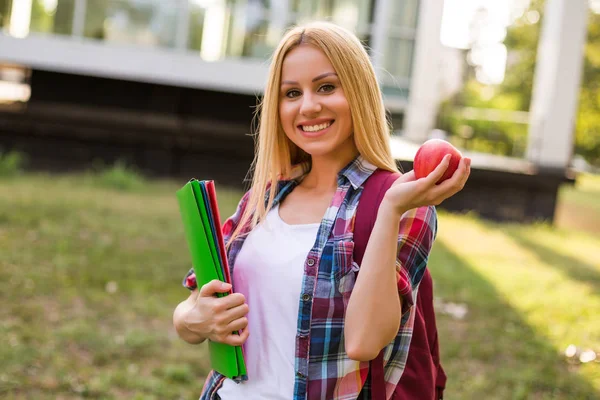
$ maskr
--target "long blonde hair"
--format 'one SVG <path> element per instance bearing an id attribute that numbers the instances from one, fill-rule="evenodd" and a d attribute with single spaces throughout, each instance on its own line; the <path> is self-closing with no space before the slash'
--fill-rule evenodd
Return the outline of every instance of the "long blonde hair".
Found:
<path id="1" fill-rule="evenodd" d="M 310 162 L 310 156 L 288 139 L 281 126 L 279 115 L 279 102 L 282 67 L 285 56 L 293 49 L 302 44 L 309 44 L 318 48 L 327 56 L 338 76 L 350 108 L 353 126 L 353 136 L 358 151 L 365 160 L 382 169 L 397 172 L 398 168 L 391 154 L 389 143 L 390 129 L 386 115 L 381 93 L 374 70 L 367 52 L 356 36 L 348 30 L 328 22 L 314 22 L 309 24 L 292 28 L 284 36 L 272 56 L 268 78 L 262 101 L 257 108 L 257 115 L 260 111 L 260 121 L 258 125 L 258 137 L 255 141 L 255 156 L 252 168 L 253 176 L 249 198 L 239 223 L 228 242 L 228 247 L 239 234 L 249 221 L 252 228 L 262 221 L 272 206 L 278 181 L 283 177 L 290 176 L 293 165 L 306 161 Z M 269 197 L 265 205 L 265 193 L 270 186 Z"/>

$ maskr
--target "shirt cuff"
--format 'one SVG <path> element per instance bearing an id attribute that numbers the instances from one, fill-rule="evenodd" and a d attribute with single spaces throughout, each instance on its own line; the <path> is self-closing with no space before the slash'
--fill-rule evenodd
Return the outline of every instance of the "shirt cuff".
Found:
<path id="1" fill-rule="evenodd" d="M 190 290 L 193 290 L 197 288 L 197 286 L 196 277 L 193 269 L 190 269 L 184 278 L 182 284 L 185 287 Z"/>

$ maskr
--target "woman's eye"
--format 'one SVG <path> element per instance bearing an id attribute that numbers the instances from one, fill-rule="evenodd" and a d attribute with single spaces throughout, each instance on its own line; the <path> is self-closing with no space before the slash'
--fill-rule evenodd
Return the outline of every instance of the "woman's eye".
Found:
<path id="1" fill-rule="evenodd" d="M 330 84 L 324 84 L 326 85 L 322 85 L 319 89 L 320 92 L 330 92 L 334 90 L 335 88 L 335 86 Z"/>
<path id="2" fill-rule="evenodd" d="M 286 92 L 286 97 L 290 98 L 294 98 L 299 96 L 300 95 L 300 91 L 296 90 L 288 90 L 290 91 Z"/>

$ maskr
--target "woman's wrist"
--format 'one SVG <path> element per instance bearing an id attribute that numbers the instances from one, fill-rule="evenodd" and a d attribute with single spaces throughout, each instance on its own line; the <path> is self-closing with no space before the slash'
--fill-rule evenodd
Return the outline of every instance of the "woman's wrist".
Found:
<path id="1" fill-rule="evenodd" d="M 380 204 L 377 216 L 379 219 L 379 217 L 387 219 L 396 219 L 399 221 L 403 214 L 409 210 L 409 208 L 407 208 L 393 204 L 385 195 Z"/>

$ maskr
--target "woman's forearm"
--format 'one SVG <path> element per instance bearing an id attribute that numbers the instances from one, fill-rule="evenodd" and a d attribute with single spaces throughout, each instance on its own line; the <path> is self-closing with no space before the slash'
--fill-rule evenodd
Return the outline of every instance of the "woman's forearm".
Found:
<path id="1" fill-rule="evenodd" d="M 394 339 L 398 331 L 401 319 L 401 301 L 397 287 L 396 266 L 398 229 L 401 215 L 389 208 L 382 202 L 367 246 L 364 255 L 359 273 L 349 301 L 345 319 L 345 345 L 348 356 L 352 359 L 363 361 L 374 359 L 382 348 Z"/>

